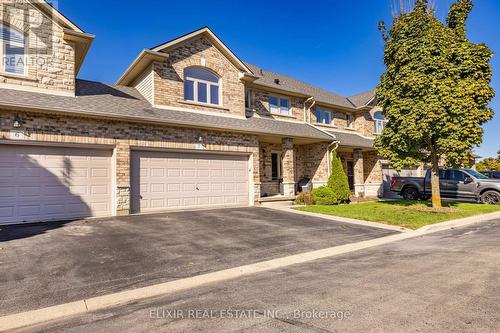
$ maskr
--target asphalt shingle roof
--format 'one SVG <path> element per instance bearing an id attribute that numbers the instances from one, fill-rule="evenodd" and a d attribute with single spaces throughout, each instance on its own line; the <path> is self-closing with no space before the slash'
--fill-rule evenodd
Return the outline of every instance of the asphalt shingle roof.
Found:
<path id="1" fill-rule="evenodd" d="M 307 138 L 333 141 L 333 137 L 318 129 L 304 123 L 284 121 L 278 121 L 271 119 L 253 117 L 248 119 L 212 115 L 201 112 L 190 112 L 155 108 L 150 105 L 135 88 L 82 80 L 77 80 L 76 87 L 76 97 L 54 95 L 7 89 L 0 89 L 0 107 L 16 107 L 24 109 L 38 109 L 72 114 L 76 113 L 86 115 L 111 117 L 124 120 L 141 121 L 149 121 L 189 127 L 196 127 L 244 132 Z"/>
<path id="2" fill-rule="evenodd" d="M 373 148 L 374 144 L 374 139 L 364 137 L 354 132 L 353 133 L 349 133 L 341 131 L 331 130 L 327 130 L 327 132 L 335 136 L 337 140 L 341 146 L 345 146 L 365 148 Z"/>
<path id="3" fill-rule="evenodd" d="M 373 90 L 369 91 L 352 96 L 348 97 L 349 101 L 356 107 L 361 107 L 367 105 L 374 97 L 375 99 L 375 92 L 376 91 Z"/>
<path id="4" fill-rule="evenodd" d="M 258 77 L 255 83 L 260 85 L 297 93 L 309 96 L 313 96 L 317 102 L 321 102 L 350 108 L 356 107 L 350 102 L 348 98 L 314 86 L 286 75 L 271 72 L 263 69 L 253 64 L 245 63 L 246 66 L 250 68 L 254 75 Z M 274 81 L 277 79 L 279 80 L 279 85 Z"/>

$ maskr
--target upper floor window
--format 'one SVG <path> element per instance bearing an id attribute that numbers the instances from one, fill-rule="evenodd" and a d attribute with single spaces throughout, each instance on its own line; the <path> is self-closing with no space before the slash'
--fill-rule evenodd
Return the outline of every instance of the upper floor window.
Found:
<path id="1" fill-rule="evenodd" d="M 382 112 L 378 111 L 379 112 L 375 112 L 374 117 L 374 133 L 377 134 L 381 134 L 385 127 L 387 122 Z"/>
<path id="2" fill-rule="evenodd" d="M 347 124 L 347 128 L 352 129 L 354 126 L 355 118 L 353 114 L 347 114 L 346 116 Z"/>
<path id="3" fill-rule="evenodd" d="M 271 113 L 283 114 L 284 115 L 290 115 L 290 111 L 289 100 L 286 98 L 279 97 L 273 96 L 269 96 L 269 108 Z"/>
<path id="4" fill-rule="evenodd" d="M 213 105 L 220 105 L 220 78 L 209 70 L 197 67 L 191 67 L 184 70 L 184 96 L 185 100 L 190 101 Z"/>
<path id="5" fill-rule="evenodd" d="M 321 108 L 317 107 L 315 112 L 316 116 L 316 123 L 320 124 L 331 125 L 332 125 L 332 112 Z"/>
<path id="6" fill-rule="evenodd" d="M 20 32 L 6 25 L 0 24 L 0 53 L 2 61 L 1 70 L 5 72 L 24 75 L 26 70 L 26 53 L 25 36 Z"/>

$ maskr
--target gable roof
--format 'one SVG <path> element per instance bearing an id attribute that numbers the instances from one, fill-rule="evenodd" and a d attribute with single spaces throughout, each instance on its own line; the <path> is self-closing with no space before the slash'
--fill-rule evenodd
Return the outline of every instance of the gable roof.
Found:
<path id="1" fill-rule="evenodd" d="M 349 101 L 356 107 L 363 107 L 369 105 L 375 98 L 375 90 L 372 90 L 365 92 L 355 95 L 348 97 Z"/>
<path id="2" fill-rule="evenodd" d="M 214 115 L 201 112 L 189 112 L 171 109 L 164 109 L 154 108 L 135 88 L 82 80 L 76 80 L 76 97 L 63 96 L 0 88 L 0 108 L 31 111 L 52 112 L 69 115 L 100 117 L 114 119 L 121 121 L 129 121 L 153 123 L 185 127 L 195 127 L 216 130 L 227 130 L 238 132 L 266 135 L 272 135 L 311 139 L 323 141 L 333 141 L 334 137 L 308 124 L 299 122 L 279 121 L 272 119 L 259 118 L 253 117 L 249 119 Z"/>
<path id="3" fill-rule="evenodd" d="M 178 44 L 196 37 L 202 36 L 202 35 L 206 37 L 239 69 L 248 74 L 252 74 L 251 70 L 247 67 L 245 63 L 238 58 L 222 41 L 217 35 L 211 31 L 209 27 L 206 26 L 201 28 L 174 39 L 161 44 L 156 46 L 150 49 L 153 51 L 159 52 L 164 51 Z"/>
<path id="4" fill-rule="evenodd" d="M 49 3 L 45 0 L 28 0 L 29 3 L 39 9 L 53 21 L 59 25 L 63 30 L 64 36 L 64 40 L 72 42 L 75 44 L 75 75 L 77 75 L 83 64 L 85 58 L 95 37 L 94 35 L 89 34 L 84 31 Z"/>

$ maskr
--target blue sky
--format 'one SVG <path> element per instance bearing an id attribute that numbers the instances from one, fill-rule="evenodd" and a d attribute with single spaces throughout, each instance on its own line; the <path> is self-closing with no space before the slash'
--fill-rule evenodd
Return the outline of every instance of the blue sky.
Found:
<path id="1" fill-rule="evenodd" d="M 270 70 L 286 74 L 343 95 L 350 95 L 372 89 L 376 86 L 384 67 L 382 59 L 384 45 L 376 26 L 379 20 L 391 21 L 391 0 L 331 1 L 268 1 L 257 0 L 249 2 L 228 1 L 168 0 L 131 1 L 91 0 L 82 1 L 58 0 L 59 9 L 85 31 L 97 36 L 80 74 L 80 78 L 114 83 L 142 49 L 151 47 L 206 25 L 210 27 L 240 58 Z M 494 73 L 493 85 L 499 96 L 490 104 L 499 114 L 485 126 L 484 144 L 475 151 L 482 157 L 495 156 L 500 144 L 500 0 L 474 0 L 475 7 L 468 24 L 469 37 L 475 42 L 485 42 L 497 54 L 492 62 Z M 438 17 L 444 19 L 447 10 L 454 0 L 435 0 Z"/>

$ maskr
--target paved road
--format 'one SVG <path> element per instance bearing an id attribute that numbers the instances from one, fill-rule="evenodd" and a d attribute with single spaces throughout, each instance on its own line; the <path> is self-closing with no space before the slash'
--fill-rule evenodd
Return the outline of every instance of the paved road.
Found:
<path id="1" fill-rule="evenodd" d="M 76 317 L 25 330 L 27 332 L 80 332 L 84 331 L 101 332 L 116 331 L 139 332 L 334 332 L 495 332 L 500 328 L 500 220 L 437 233 L 331 258 L 204 287 L 106 311 Z M 311 312 L 294 315 L 296 309 L 304 311 L 318 310 L 329 316 L 348 317 L 342 320 L 336 319 L 306 318 Z M 248 318 L 241 318 L 244 310 L 257 310 L 260 314 L 250 313 Z M 210 315 L 210 319 L 194 319 L 186 317 Z M 215 313 L 201 312 L 196 314 L 195 310 L 219 310 Z M 168 318 L 172 310 L 176 310 L 177 318 Z M 240 319 L 218 318 L 232 314 Z M 274 311 L 264 316 L 266 310 Z"/>
<path id="2" fill-rule="evenodd" d="M 308 251 L 381 237 L 395 232 L 386 230 L 337 222 L 325 219 L 269 209 L 255 207 L 249 208 L 228 209 L 132 216 L 63 223 L 56 223 L 0 228 L 0 315 L 11 314 L 115 292 L 169 281 Z"/>

